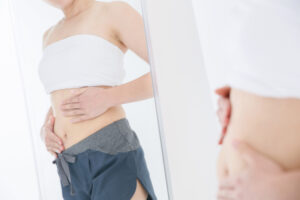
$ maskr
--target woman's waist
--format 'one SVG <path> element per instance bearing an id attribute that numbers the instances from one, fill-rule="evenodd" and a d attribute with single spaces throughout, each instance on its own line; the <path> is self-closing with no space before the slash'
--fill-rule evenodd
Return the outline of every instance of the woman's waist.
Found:
<path id="1" fill-rule="evenodd" d="M 124 109 L 120 106 L 116 107 L 113 107 L 109 108 L 106 112 L 95 118 L 90 119 L 75 123 L 71 123 L 70 121 L 71 117 L 66 117 L 59 115 L 55 117 L 54 132 L 62 139 L 65 146 L 65 148 L 76 143 L 81 140 L 104 127 L 118 120 L 126 117 L 126 115 Z"/>
<path id="2" fill-rule="evenodd" d="M 275 99 L 258 96 L 239 90 L 233 89 L 231 93 L 231 97 L 232 110 L 230 122 L 225 140 L 223 145 L 228 145 L 233 138 L 237 138 L 246 142 L 259 151 L 272 158 L 284 166 L 285 168 L 290 169 L 296 167 L 300 167 L 300 125 L 299 121 L 300 117 L 300 100 L 296 99 Z"/>
<path id="3" fill-rule="evenodd" d="M 285 128 L 289 127 L 300 128 L 300 122 L 299 124 L 300 114 L 300 99 L 294 98 L 274 98 L 259 96 L 258 95 L 241 90 L 232 88 L 230 95 L 230 101 L 232 108 L 231 117 L 230 121 L 237 124 L 244 123 L 243 125 L 251 124 L 251 125 L 261 126 L 270 128 L 275 127 L 280 129 L 281 127 Z"/>
<path id="4" fill-rule="evenodd" d="M 88 136 L 107 125 L 122 118 L 126 118 L 126 113 L 121 105 L 117 106 L 111 107 L 99 116 L 89 119 L 74 123 L 70 121 L 72 118 L 75 118 L 79 116 L 64 116 L 62 111 L 60 109 L 60 105 L 63 100 L 71 96 L 70 91 L 73 89 L 63 89 L 65 90 L 54 91 L 56 92 L 51 94 L 51 101 L 54 115 L 55 119 L 54 128 L 54 132 L 63 140 L 65 147 L 72 145 Z M 104 87 L 102 86 L 95 86 L 98 87 Z"/>
<path id="5" fill-rule="evenodd" d="M 126 114 L 122 106 L 114 106 L 105 111 L 104 113 L 96 117 L 89 119 L 77 122 L 72 123 L 70 120 L 73 118 L 79 117 L 77 116 L 63 116 L 63 114 L 59 112 L 56 113 L 55 120 L 54 128 L 55 128 L 57 132 L 56 131 L 57 134 L 61 133 L 64 134 L 71 135 L 77 132 L 83 132 L 89 130 L 101 128 L 101 127 L 106 125 L 107 124 L 122 118 L 126 117 Z"/>
<path id="6" fill-rule="evenodd" d="M 133 131 L 126 117 L 119 119 L 112 122 L 97 130 L 83 139 L 65 147 L 64 153 L 75 155 L 79 154 L 87 150 L 100 151 L 107 154 L 114 154 L 122 152 L 126 152 L 135 150 L 140 147 L 140 143 L 135 131 Z"/>

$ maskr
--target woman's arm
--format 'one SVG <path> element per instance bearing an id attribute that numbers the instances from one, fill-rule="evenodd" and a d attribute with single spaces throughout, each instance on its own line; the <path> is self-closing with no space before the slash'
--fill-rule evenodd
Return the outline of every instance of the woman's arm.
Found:
<path id="1" fill-rule="evenodd" d="M 73 117 L 70 122 L 75 123 L 94 118 L 104 113 L 110 107 L 132 102 L 135 102 L 153 97 L 153 91 L 150 71 L 140 77 L 127 83 L 114 87 L 106 89 L 100 88 L 86 88 L 74 90 L 74 92 L 72 96 L 62 102 L 61 109 L 64 116 L 69 117 Z M 112 2 L 108 13 L 111 25 L 114 35 L 124 47 L 131 50 L 148 63 L 148 55 L 143 20 L 142 16 L 133 8 L 126 3 L 122 2 Z M 73 104 L 76 103 L 77 107 Z M 79 114 L 81 116 L 75 116 Z"/>
<path id="2" fill-rule="evenodd" d="M 116 33 L 116 36 L 122 44 L 135 53 L 141 58 L 149 64 L 145 33 L 143 19 L 141 15 L 133 8 L 128 4 L 124 2 L 114 2 L 111 11 L 114 32 Z M 150 72 L 134 80 L 122 85 L 109 89 L 113 100 L 113 105 L 118 105 L 126 103 L 133 102 L 146 99 L 153 97 L 152 83 L 151 76 Z"/>

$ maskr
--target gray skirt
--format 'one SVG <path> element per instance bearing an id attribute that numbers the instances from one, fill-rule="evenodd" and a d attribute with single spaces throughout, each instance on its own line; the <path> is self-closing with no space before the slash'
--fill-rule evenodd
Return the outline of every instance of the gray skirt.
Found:
<path id="1" fill-rule="evenodd" d="M 157 200 L 150 177 L 146 162 L 144 156 L 144 152 L 141 146 L 138 138 L 136 134 L 131 128 L 127 119 L 123 118 L 106 126 L 79 142 L 75 144 L 58 154 L 58 156 L 53 162 L 57 167 L 58 173 L 60 180 L 64 200 L 130 200 L 136 189 L 136 180 L 139 180 L 142 185 L 148 193 L 148 200 Z"/>

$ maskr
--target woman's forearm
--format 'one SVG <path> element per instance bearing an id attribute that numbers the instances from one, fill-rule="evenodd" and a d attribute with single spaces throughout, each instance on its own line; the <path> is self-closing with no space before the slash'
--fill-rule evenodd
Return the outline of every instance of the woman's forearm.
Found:
<path id="1" fill-rule="evenodd" d="M 134 102 L 147 99 L 153 97 L 153 92 L 152 85 L 151 74 L 150 72 L 134 80 L 124 84 L 108 89 L 111 99 L 112 106 L 115 106 L 132 102 Z"/>

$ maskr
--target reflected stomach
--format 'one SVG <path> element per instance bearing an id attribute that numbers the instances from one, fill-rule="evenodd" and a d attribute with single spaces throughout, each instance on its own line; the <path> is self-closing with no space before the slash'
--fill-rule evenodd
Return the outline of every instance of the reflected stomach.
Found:
<path id="1" fill-rule="evenodd" d="M 71 123 L 70 120 L 74 117 L 68 117 L 64 116 L 60 108 L 62 101 L 72 96 L 71 92 L 72 88 L 68 89 L 56 90 L 50 94 L 53 112 L 55 119 L 54 130 L 55 134 L 59 136 L 63 141 L 65 149 L 77 143 L 93 133 L 109 124 L 122 118 L 126 117 L 125 112 L 122 106 L 115 106 L 110 108 L 105 112 L 95 118 L 75 123 Z M 108 88 L 111 86 L 92 86 L 95 87 Z"/>
<path id="2" fill-rule="evenodd" d="M 300 168 L 300 99 L 286 98 L 270 98 L 258 96 L 238 89 L 232 89 L 230 96 L 232 107 L 232 112 L 230 122 L 224 142 L 220 153 L 218 166 L 219 174 L 219 178 L 229 175 L 229 176 L 238 174 L 246 166 L 244 162 L 233 148 L 232 145 L 232 139 L 235 138 L 246 142 L 259 152 L 272 159 L 282 166 L 286 170 L 290 170 Z"/>

